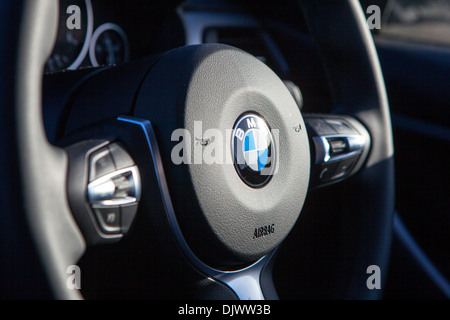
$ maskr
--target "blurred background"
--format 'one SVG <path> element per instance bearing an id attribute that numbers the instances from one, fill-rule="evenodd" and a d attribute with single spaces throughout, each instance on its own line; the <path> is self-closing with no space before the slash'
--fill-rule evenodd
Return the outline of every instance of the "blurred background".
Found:
<path id="1" fill-rule="evenodd" d="M 436 271 L 446 278 L 450 279 L 450 194 L 449 190 L 450 170 L 450 0 L 403 0 L 371 1 L 361 0 L 365 12 L 370 5 L 378 5 L 381 10 L 381 30 L 372 30 L 385 79 L 392 115 L 395 142 L 397 208 L 399 216 L 420 247 L 436 268 L 427 276 L 434 277 L 433 272 Z M 426 297 L 430 286 L 417 277 L 418 284 L 412 285 L 404 272 L 408 265 L 416 263 L 398 249 L 404 239 L 397 238 L 394 243 L 394 252 L 391 265 L 391 278 L 396 280 L 387 282 L 390 286 L 386 292 L 387 297 L 394 295 L 405 297 Z"/>

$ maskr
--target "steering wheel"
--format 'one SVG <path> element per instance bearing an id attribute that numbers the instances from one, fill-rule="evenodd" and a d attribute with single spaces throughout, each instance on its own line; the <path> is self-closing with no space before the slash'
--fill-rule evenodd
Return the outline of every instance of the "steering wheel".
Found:
<path id="1" fill-rule="evenodd" d="M 216 44 L 181 47 L 143 60 L 116 67 L 98 69 L 78 82 L 69 103 L 64 135 L 56 145 L 50 144 L 45 133 L 42 111 L 42 92 L 44 64 L 52 49 L 57 30 L 58 0 L 11 0 L 0 3 L 0 15 L 5 31 L 0 36 L 8 46 L 1 50 L 1 162 L 3 173 L 1 208 L 2 295 L 10 297 L 53 297 L 61 299 L 83 299 L 83 295 L 67 281 L 87 249 L 100 245 L 115 247 L 124 242 L 130 258 L 124 265 L 139 268 L 149 260 L 156 264 L 155 270 L 167 268 L 175 280 L 153 276 L 162 296 L 228 299 L 275 299 L 279 296 L 271 274 L 277 266 L 277 255 L 291 255 L 294 271 L 302 272 L 302 257 L 296 257 L 296 246 L 282 246 L 288 237 L 292 244 L 292 229 L 299 224 L 306 231 L 311 218 L 302 219 L 302 211 L 321 211 L 323 201 L 334 202 L 328 211 L 336 239 L 329 267 L 334 275 L 328 284 L 337 298 L 380 298 L 381 291 L 367 288 L 367 267 L 375 265 L 386 271 L 389 254 L 394 202 L 393 144 L 387 96 L 375 48 L 360 5 L 357 0 L 299 1 L 311 34 L 317 43 L 333 95 L 334 108 L 330 114 L 303 114 L 285 84 L 266 65 L 247 53 L 232 47 Z M 144 279 L 137 286 L 144 288 L 155 286 Z M 321 190 L 328 190 L 333 196 L 321 199 Z M 321 255 L 312 247 L 308 252 L 312 255 Z"/>

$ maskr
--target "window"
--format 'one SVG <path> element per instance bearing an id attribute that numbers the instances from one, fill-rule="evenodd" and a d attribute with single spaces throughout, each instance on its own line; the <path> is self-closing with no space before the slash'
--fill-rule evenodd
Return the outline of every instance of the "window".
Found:
<path id="1" fill-rule="evenodd" d="M 381 29 L 377 32 L 380 36 L 399 39 L 416 42 L 445 45 L 450 45 L 450 0 L 388 0 L 382 14 L 382 24 Z"/>

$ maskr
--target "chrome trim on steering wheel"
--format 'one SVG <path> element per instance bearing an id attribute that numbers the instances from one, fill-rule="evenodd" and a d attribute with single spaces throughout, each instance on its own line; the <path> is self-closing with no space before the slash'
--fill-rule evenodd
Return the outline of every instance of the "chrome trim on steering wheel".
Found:
<path id="1" fill-rule="evenodd" d="M 224 271 L 215 269 L 202 262 L 192 251 L 188 245 L 182 233 L 176 217 L 169 190 L 158 145 L 154 131 L 151 122 L 147 120 L 126 116 L 120 116 L 117 120 L 140 126 L 144 133 L 152 156 L 157 179 L 163 202 L 171 227 L 180 248 L 186 257 L 192 264 L 198 270 L 214 280 L 222 283 L 230 288 L 237 296 L 241 300 L 261 300 L 265 299 L 260 282 L 261 273 L 267 263 L 271 258 L 273 253 L 265 256 L 253 264 L 243 269 L 231 271 Z"/>

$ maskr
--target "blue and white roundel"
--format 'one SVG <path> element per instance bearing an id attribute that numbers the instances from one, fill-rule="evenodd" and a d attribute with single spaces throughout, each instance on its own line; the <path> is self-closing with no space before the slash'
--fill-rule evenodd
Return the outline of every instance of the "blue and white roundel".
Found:
<path id="1" fill-rule="evenodd" d="M 240 178 L 248 185 L 254 188 L 259 188 L 267 184 L 270 180 L 274 172 L 276 156 L 276 150 L 271 132 L 264 119 L 258 115 L 246 113 L 239 118 L 234 127 L 232 141 L 232 147 L 234 166 Z"/>
<path id="2" fill-rule="evenodd" d="M 270 139 L 265 131 L 264 133 L 259 130 L 255 129 L 251 129 L 246 132 L 244 139 L 243 148 L 244 157 L 246 164 L 254 171 L 260 171 L 266 166 L 268 159 L 268 148 L 270 143 Z M 268 143 L 267 138 L 269 138 L 269 144 Z"/>

